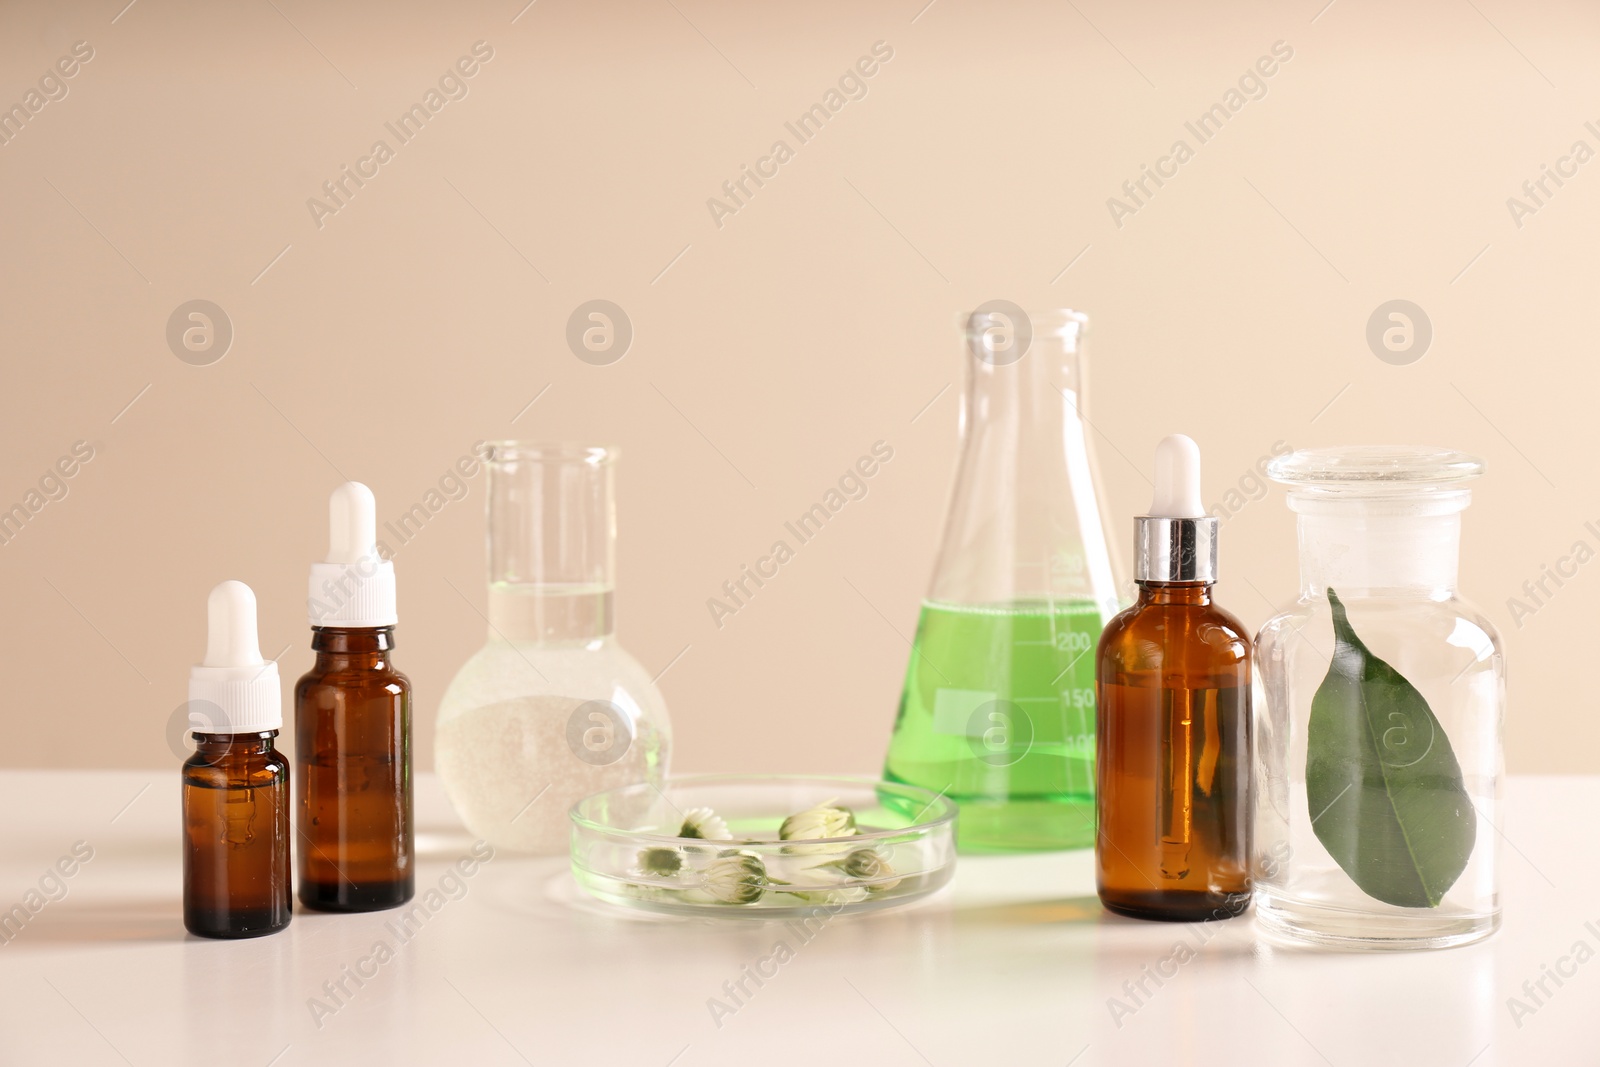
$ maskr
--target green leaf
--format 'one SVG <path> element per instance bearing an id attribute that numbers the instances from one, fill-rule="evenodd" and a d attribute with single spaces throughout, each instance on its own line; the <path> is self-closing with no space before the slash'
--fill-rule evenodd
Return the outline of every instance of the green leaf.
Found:
<path id="1" fill-rule="evenodd" d="M 1401 907 L 1436 907 L 1466 867 L 1476 839 L 1476 812 L 1464 787 L 1460 766 L 1444 731 L 1422 695 L 1390 665 L 1370 652 L 1351 628 L 1345 608 L 1330 587 L 1335 646 L 1329 672 L 1313 698 L 1307 736 L 1306 798 L 1315 834 L 1342 869 L 1368 896 Z"/>

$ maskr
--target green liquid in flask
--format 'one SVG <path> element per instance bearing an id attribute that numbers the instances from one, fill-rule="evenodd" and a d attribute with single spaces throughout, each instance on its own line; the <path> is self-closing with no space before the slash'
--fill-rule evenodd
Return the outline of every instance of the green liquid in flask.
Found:
<path id="1" fill-rule="evenodd" d="M 958 845 L 963 852 L 1026 851 L 1089 847 L 1094 843 L 1095 651 L 1104 622 L 1099 606 L 1087 599 L 963 605 L 924 601 L 886 764 L 885 778 L 945 794 L 959 804 Z"/>

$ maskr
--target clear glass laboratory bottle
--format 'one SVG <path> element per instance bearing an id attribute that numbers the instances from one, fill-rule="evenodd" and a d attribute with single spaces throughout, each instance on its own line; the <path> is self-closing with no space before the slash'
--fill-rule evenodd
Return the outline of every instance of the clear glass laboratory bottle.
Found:
<path id="1" fill-rule="evenodd" d="M 1106 527 L 1096 468 L 1083 416 L 1085 315 L 1069 310 L 1027 316 L 1017 308 L 991 306 L 970 316 L 967 325 L 968 379 L 960 416 L 961 452 L 943 540 L 921 615 L 886 762 L 885 778 L 943 792 L 959 803 L 958 844 L 963 851 L 1042 850 L 1091 846 L 1095 835 L 1095 757 L 1094 652 L 1103 627 L 1131 594 Z"/>
<path id="2" fill-rule="evenodd" d="M 434 766 L 467 828 L 497 848 L 545 854 L 565 853 L 569 846 L 568 810 L 577 800 L 603 789 L 665 777 L 671 734 L 664 701 L 645 669 L 618 645 L 614 635 L 615 449 L 506 441 L 491 444 L 488 454 L 488 643 L 459 670 L 440 702 Z"/>
<path id="3" fill-rule="evenodd" d="M 1297 604 L 1267 622 L 1258 635 L 1256 891 L 1257 918 L 1269 935 L 1295 942 L 1376 948 L 1444 947 L 1481 939 L 1498 927 L 1497 842 L 1501 795 L 1504 668 L 1500 640 L 1492 623 L 1456 593 L 1461 513 L 1470 503 L 1467 482 L 1483 473 L 1481 460 L 1457 452 L 1411 447 L 1362 446 L 1297 451 L 1271 461 L 1267 476 L 1288 487 L 1288 506 L 1297 513 L 1301 591 Z"/>

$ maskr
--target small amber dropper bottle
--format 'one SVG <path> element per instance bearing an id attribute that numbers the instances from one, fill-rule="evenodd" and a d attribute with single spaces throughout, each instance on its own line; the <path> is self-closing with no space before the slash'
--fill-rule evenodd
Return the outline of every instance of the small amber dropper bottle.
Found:
<path id="1" fill-rule="evenodd" d="M 327 561 L 312 564 L 308 609 L 317 661 L 295 686 L 295 714 L 299 833 L 297 844 L 300 901 L 310 908 L 348 912 L 387 909 L 408 902 L 414 893 L 411 751 L 411 682 L 393 666 L 396 590 L 393 564 L 377 554 L 375 498 L 368 486 L 350 481 L 335 489 L 330 499 L 330 544 Z"/>
<path id="2" fill-rule="evenodd" d="M 1176 434 L 1161 441 L 1156 452 L 1156 492 L 1150 515 L 1136 518 L 1137 602 L 1109 622 L 1100 639 L 1096 666 L 1098 825 L 1096 860 L 1099 897 L 1109 910 L 1136 918 L 1189 921 L 1230 918 L 1244 911 L 1250 900 L 1251 795 L 1250 642 L 1240 622 L 1213 602 L 1218 522 L 1200 506 L 1199 450 L 1190 438 Z"/>
<path id="3" fill-rule="evenodd" d="M 198 748 L 184 764 L 182 777 L 184 908 L 185 927 L 193 934 L 217 938 L 245 938 L 285 929 L 291 919 L 289 762 L 273 748 L 283 715 L 277 663 L 261 659 L 257 637 L 256 600 L 250 588 L 240 581 L 226 581 L 213 588 L 208 601 L 209 631 L 205 660 L 192 669 L 189 687 L 190 726 Z"/>

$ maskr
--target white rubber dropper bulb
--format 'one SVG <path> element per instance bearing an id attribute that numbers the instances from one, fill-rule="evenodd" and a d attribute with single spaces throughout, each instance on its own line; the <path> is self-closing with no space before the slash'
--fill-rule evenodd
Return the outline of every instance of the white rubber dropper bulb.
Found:
<path id="1" fill-rule="evenodd" d="M 1175 433 L 1164 438 L 1157 445 L 1155 456 L 1155 492 L 1149 515 L 1153 517 L 1178 518 L 1200 518 L 1206 514 L 1201 501 L 1200 474 L 1200 453 L 1197 444 L 1187 436 Z"/>
<path id="2" fill-rule="evenodd" d="M 309 621 L 313 627 L 369 628 L 396 625 L 394 568 L 391 562 L 384 560 L 378 546 L 375 495 L 366 485 L 351 480 L 336 487 L 329 497 L 329 546 L 325 560 L 311 565 L 307 604 Z"/>
<path id="3" fill-rule="evenodd" d="M 351 481 L 338 486 L 330 496 L 330 539 L 326 563 L 351 564 L 366 558 L 376 558 L 376 509 L 375 496 L 369 488 L 362 483 Z"/>
<path id="4" fill-rule="evenodd" d="M 202 666 L 222 668 L 233 667 L 260 667 L 264 661 L 260 653 L 257 626 L 257 603 L 253 591 L 244 582 L 229 580 L 215 586 L 208 597 L 208 634 L 207 649 Z"/>
<path id="5" fill-rule="evenodd" d="M 263 659 L 259 648 L 256 597 L 249 586 L 235 579 L 219 583 L 209 594 L 207 609 L 208 623 L 207 646 L 203 662 L 191 668 L 188 691 L 191 732 L 201 734 L 248 734 L 280 729 L 282 722 L 280 678 L 277 663 Z"/>

